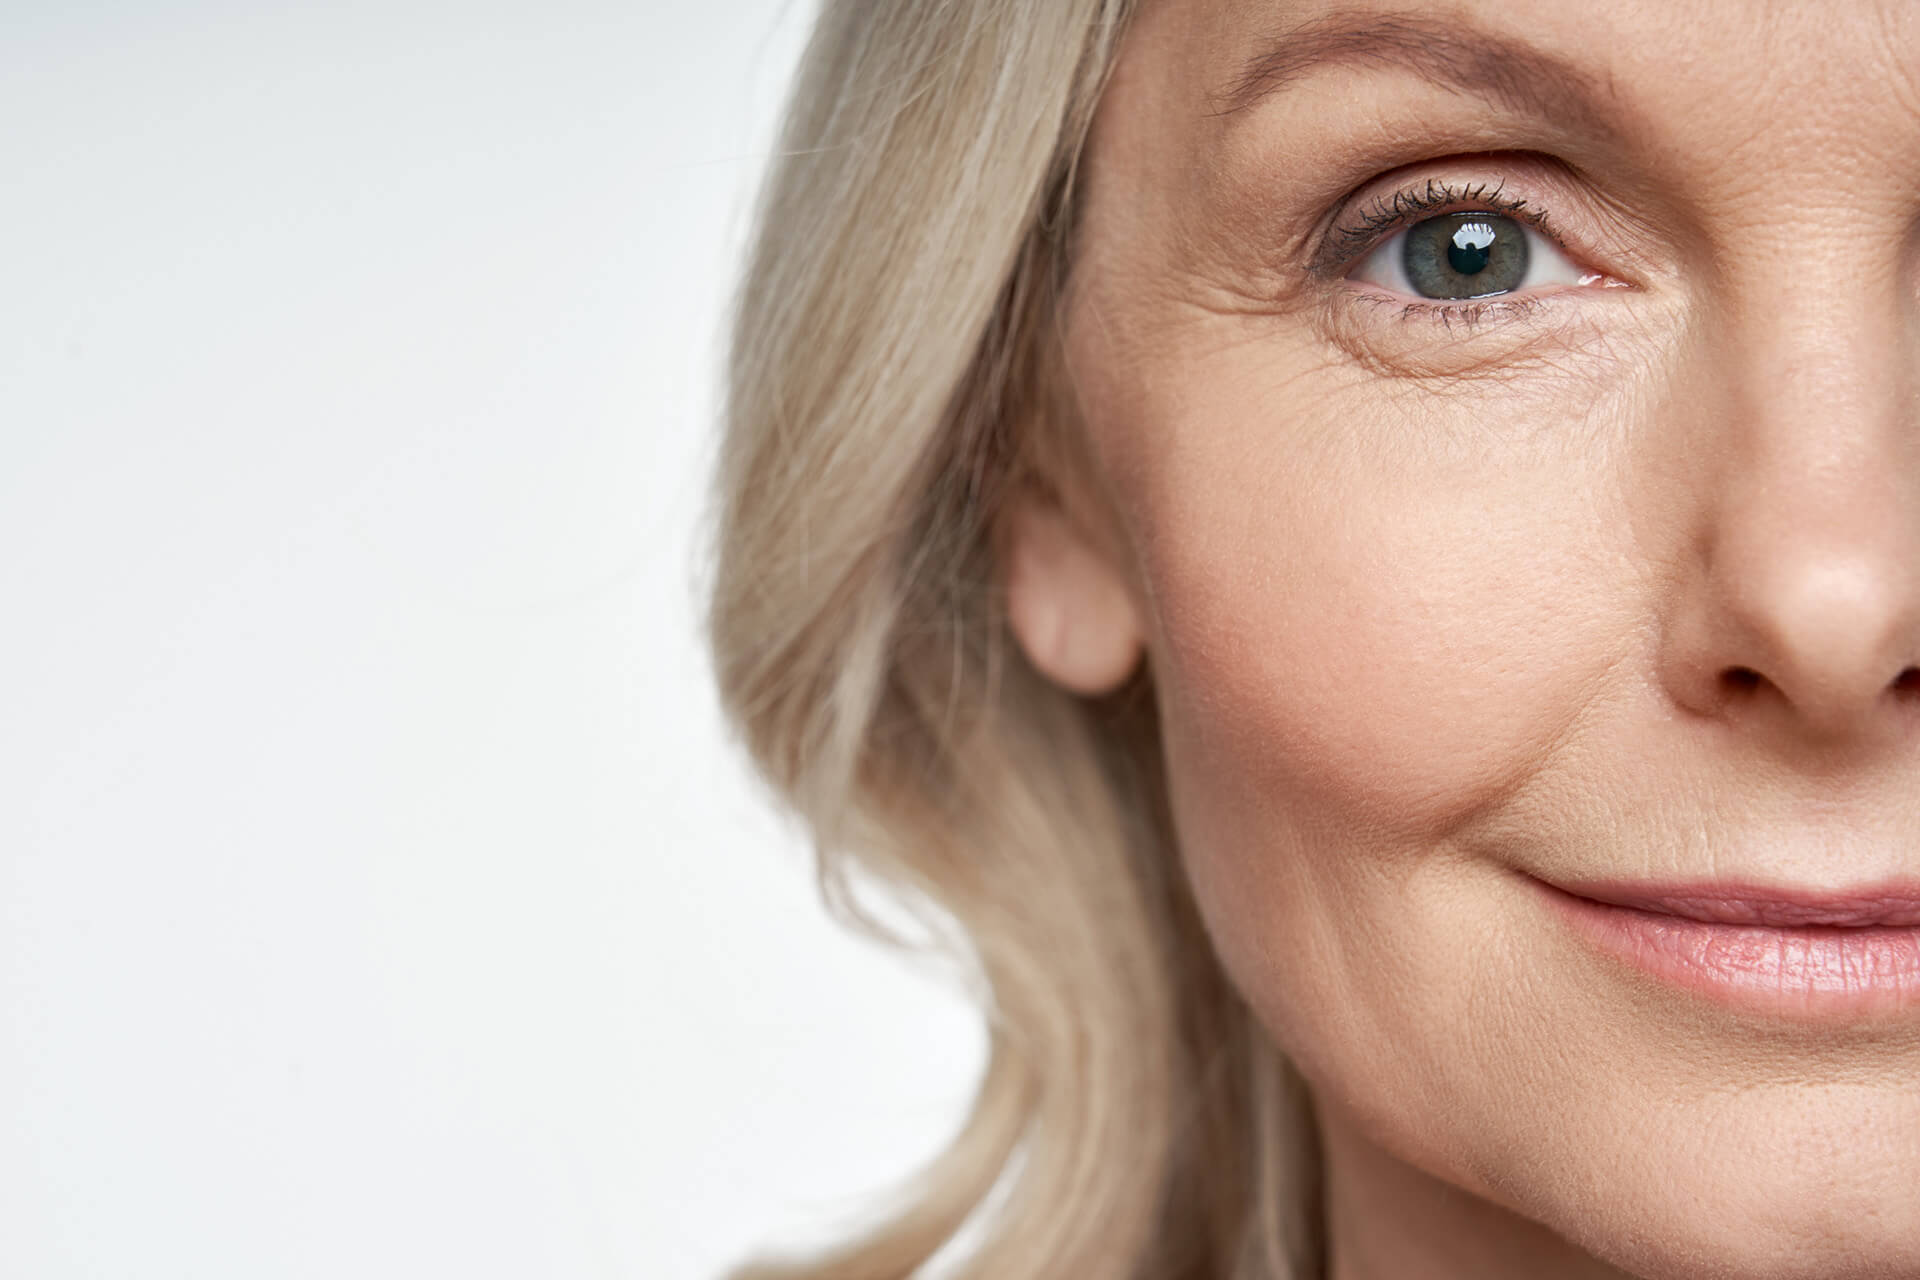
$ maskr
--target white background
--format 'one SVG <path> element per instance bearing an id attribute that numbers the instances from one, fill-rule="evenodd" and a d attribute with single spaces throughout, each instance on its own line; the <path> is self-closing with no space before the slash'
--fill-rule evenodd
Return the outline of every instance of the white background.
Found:
<path id="1" fill-rule="evenodd" d="M 310 1277 L 707 1277 L 762 1242 L 820 1239 L 940 1143 L 962 1115 L 984 1048 L 975 1018 L 955 994 L 830 926 L 816 903 L 804 842 L 760 797 L 716 717 L 696 633 L 697 537 L 713 440 L 718 339 L 750 200 L 811 6 L 768 0 L 117 4 L 0 3 L 0 1133 L 0 1275 L 31 1280 Z"/>

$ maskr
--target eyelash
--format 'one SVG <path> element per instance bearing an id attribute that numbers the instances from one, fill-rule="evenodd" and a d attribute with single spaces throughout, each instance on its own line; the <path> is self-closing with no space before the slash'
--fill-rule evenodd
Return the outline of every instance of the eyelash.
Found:
<path id="1" fill-rule="evenodd" d="M 1338 277 L 1394 233 L 1437 214 L 1474 211 L 1496 213 L 1524 223 L 1564 250 L 1564 243 L 1553 229 L 1546 212 L 1523 199 L 1503 195 L 1504 183 L 1476 183 L 1456 186 L 1430 178 L 1423 185 L 1405 187 L 1387 196 L 1376 196 L 1368 204 L 1332 228 L 1319 256 L 1319 270 L 1326 277 Z M 1432 319 L 1449 327 L 1524 314 L 1538 304 L 1536 298 L 1524 296 L 1510 298 L 1412 301 L 1368 299 L 1398 308 L 1405 319 Z"/>

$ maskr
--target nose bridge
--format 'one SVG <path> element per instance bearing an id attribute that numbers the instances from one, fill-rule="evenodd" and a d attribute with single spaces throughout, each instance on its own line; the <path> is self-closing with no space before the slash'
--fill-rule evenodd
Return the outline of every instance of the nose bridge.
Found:
<path id="1" fill-rule="evenodd" d="M 1878 282 L 1861 281 L 1855 289 L 1775 290 L 1744 305 L 1727 343 L 1733 392 L 1727 475 L 1727 514 L 1740 516 L 1719 531 L 1720 539 L 1761 538 L 1782 555 L 1797 549 L 1800 558 L 1844 559 L 1867 552 L 1896 532 L 1896 508 L 1909 505 L 1916 446 L 1910 351 L 1911 305 L 1885 284 L 1890 272 L 1875 271 Z"/>
<path id="2" fill-rule="evenodd" d="M 1902 237 L 1863 230 L 1857 222 L 1826 238 L 1804 224 L 1776 223 L 1726 288 L 1719 340 L 1712 343 L 1724 393 L 1703 502 L 1701 578 L 1692 603 L 1689 686 L 1705 705 L 1735 706 L 1831 736 L 1874 722 L 1877 710 L 1913 692 L 1912 668 L 1920 661 L 1920 419 L 1915 412 L 1912 362 L 1914 322 Z"/>

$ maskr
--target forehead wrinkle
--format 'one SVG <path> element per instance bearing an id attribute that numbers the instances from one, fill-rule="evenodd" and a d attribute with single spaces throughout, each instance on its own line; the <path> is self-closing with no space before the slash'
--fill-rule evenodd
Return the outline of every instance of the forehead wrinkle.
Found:
<path id="1" fill-rule="evenodd" d="M 1234 78 L 1213 94 L 1218 117 L 1238 114 L 1312 76 L 1336 69 L 1390 71 L 1408 74 L 1444 89 L 1482 97 L 1514 111 L 1600 135 L 1616 135 L 1620 124 L 1610 85 L 1551 53 L 1479 27 L 1462 18 L 1439 19 L 1417 14 L 1377 14 L 1341 10 L 1264 39 Z"/>

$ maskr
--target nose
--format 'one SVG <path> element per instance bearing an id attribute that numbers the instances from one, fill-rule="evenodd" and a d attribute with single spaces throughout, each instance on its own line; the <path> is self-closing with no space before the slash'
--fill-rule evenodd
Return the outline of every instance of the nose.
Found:
<path id="1" fill-rule="evenodd" d="M 1764 318 L 1734 329 L 1708 361 L 1723 372 L 1680 428 L 1689 434 L 1691 547 L 1663 636 L 1662 672 L 1671 697 L 1688 710 L 1779 741 L 1838 743 L 1883 737 L 1908 729 L 1920 704 L 1920 466 L 1907 305 L 1891 295 L 1878 308 L 1854 294 L 1847 311 L 1818 300 L 1802 311 L 1777 304 Z"/>

